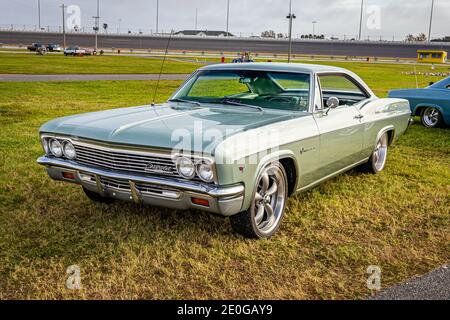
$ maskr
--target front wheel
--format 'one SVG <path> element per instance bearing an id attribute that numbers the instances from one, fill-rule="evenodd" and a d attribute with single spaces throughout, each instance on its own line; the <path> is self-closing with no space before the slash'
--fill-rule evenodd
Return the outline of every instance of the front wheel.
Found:
<path id="1" fill-rule="evenodd" d="M 428 107 L 424 109 L 423 109 L 421 113 L 421 121 L 424 126 L 428 128 L 434 128 L 439 127 L 442 125 L 443 121 L 442 116 L 440 112 L 437 108 L 433 107 Z"/>
<path id="2" fill-rule="evenodd" d="M 286 173 L 284 167 L 278 162 L 274 162 L 264 168 L 258 178 L 252 203 L 249 209 L 234 216 L 230 217 L 231 224 L 234 231 L 248 238 L 269 238 L 277 231 L 279 227 L 284 214 L 288 192 Z"/>

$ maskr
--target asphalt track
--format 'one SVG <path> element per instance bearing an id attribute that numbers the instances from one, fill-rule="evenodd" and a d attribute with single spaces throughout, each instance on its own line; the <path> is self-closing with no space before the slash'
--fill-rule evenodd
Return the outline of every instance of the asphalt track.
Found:
<path id="1" fill-rule="evenodd" d="M 61 74 L 49 75 L 27 74 L 0 74 L 0 82 L 39 82 L 62 81 L 87 81 L 110 80 L 124 81 L 129 80 L 157 80 L 159 76 L 158 74 Z M 161 80 L 184 80 L 190 75 L 186 74 L 161 74 Z"/>
<path id="2" fill-rule="evenodd" d="M 401 284 L 388 288 L 371 298 L 371 300 L 450 300 L 450 265 L 445 265 L 440 268 L 434 270 L 422 276 L 413 278 Z"/>
<path id="3" fill-rule="evenodd" d="M 433 44 L 409 44 L 400 42 L 358 41 L 297 40 L 293 42 L 293 54 L 351 56 L 389 57 L 408 58 L 415 58 L 418 49 L 434 49 L 450 51 L 450 43 L 446 44 L 437 43 Z M 173 37 L 170 44 L 170 50 L 180 50 L 230 52 L 250 51 L 256 53 L 275 53 L 282 54 L 287 52 L 288 42 L 284 40 L 270 40 L 235 38 L 211 38 L 189 37 Z M 137 35 L 111 35 L 99 34 L 99 47 L 108 48 L 161 49 L 166 48 L 168 38 Z M 16 32 L 0 31 L 0 43 L 29 45 L 33 42 L 39 42 L 44 44 L 53 43 L 63 43 L 63 37 L 61 33 L 32 32 Z M 77 45 L 89 47 L 94 47 L 94 36 L 90 34 L 71 34 L 66 36 L 66 45 Z"/>

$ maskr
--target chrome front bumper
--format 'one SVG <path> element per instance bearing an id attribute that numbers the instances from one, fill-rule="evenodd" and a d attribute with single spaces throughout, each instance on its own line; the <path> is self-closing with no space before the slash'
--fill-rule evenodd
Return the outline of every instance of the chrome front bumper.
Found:
<path id="1" fill-rule="evenodd" d="M 241 184 L 223 187 L 196 182 L 157 177 L 130 174 L 96 168 L 79 164 L 73 161 L 63 160 L 44 156 L 37 159 L 38 164 L 45 166 L 50 177 L 55 180 L 70 182 L 81 185 L 87 189 L 107 197 L 164 207 L 179 209 L 189 209 L 194 208 L 226 216 L 230 216 L 239 213 L 241 210 L 244 198 L 244 186 Z M 192 198 L 208 200 L 210 206 L 203 206 L 192 203 Z M 70 173 L 74 175 L 74 179 L 66 179 L 62 173 Z"/>

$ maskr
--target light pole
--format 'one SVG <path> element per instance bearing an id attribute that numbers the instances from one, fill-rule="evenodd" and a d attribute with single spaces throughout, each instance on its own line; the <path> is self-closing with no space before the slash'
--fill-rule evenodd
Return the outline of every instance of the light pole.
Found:
<path id="1" fill-rule="evenodd" d="M 430 21 L 429 28 L 428 41 L 431 41 L 432 23 L 434 7 L 434 0 L 432 0 L 431 6 Z"/>
<path id="2" fill-rule="evenodd" d="M 118 29 L 117 33 L 120 34 L 121 27 L 121 23 L 122 19 L 118 19 Z"/>
<path id="3" fill-rule="evenodd" d="M 157 0 L 156 3 L 156 32 L 158 35 L 159 31 L 159 0 Z"/>
<path id="4" fill-rule="evenodd" d="M 296 17 L 296 15 L 292 13 L 292 0 L 290 0 L 289 9 L 289 14 L 286 18 L 290 19 L 289 20 L 289 40 L 288 59 L 288 63 L 290 63 L 292 51 L 292 35 L 293 19 L 297 18 Z"/>
<path id="5" fill-rule="evenodd" d="M 229 32 L 229 22 L 230 6 L 230 0 L 227 0 L 227 18 L 226 31 L 226 35 L 228 38 Z"/>
<path id="6" fill-rule="evenodd" d="M 360 19 L 359 34 L 359 38 L 357 39 L 361 40 L 362 30 L 363 13 L 364 4 L 364 0 L 361 0 L 361 4 Z"/>
<path id="7" fill-rule="evenodd" d="M 317 22 L 318 21 L 312 21 L 313 27 L 313 40 L 315 37 L 315 26 Z"/>
<path id="8" fill-rule="evenodd" d="M 38 25 L 40 31 L 41 29 L 41 15 L 40 4 L 40 0 L 38 0 Z"/>
<path id="9" fill-rule="evenodd" d="M 63 3 L 61 6 L 62 10 L 62 23 L 63 39 L 63 50 L 65 50 L 66 46 L 66 41 L 65 24 L 65 11 L 66 7 Z"/>
<path id="10" fill-rule="evenodd" d="M 198 30 L 198 8 L 196 8 L 195 13 L 195 30 Z"/>
<path id="11" fill-rule="evenodd" d="M 100 17 L 99 14 L 99 0 L 97 0 L 97 15 L 93 17 L 95 20 L 95 24 L 94 28 L 95 34 L 95 51 L 98 51 L 98 40 L 99 22 Z"/>

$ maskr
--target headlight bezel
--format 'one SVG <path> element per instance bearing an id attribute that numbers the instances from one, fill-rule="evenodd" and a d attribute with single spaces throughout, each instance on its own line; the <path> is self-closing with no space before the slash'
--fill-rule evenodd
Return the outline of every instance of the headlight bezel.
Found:
<path id="1" fill-rule="evenodd" d="M 74 146 L 71 141 L 67 140 L 64 140 L 62 143 L 62 148 L 63 154 L 67 159 L 72 160 L 76 159 L 76 150 Z M 71 146 L 72 149 L 73 147 L 73 156 L 69 155 L 67 151 L 66 150 L 66 146 Z"/>
<path id="2" fill-rule="evenodd" d="M 196 173 L 196 167 L 193 161 L 189 157 L 183 156 L 181 156 L 176 159 L 176 169 L 179 175 L 184 178 L 187 179 L 192 179 L 195 177 Z M 183 174 L 181 169 L 180 168 L 182 164 L 182 162 L 184 162 L 191 165 L 192 169 L 192 173 L 188 175 Z"/>
<path id="3" fill-rule="evenodd" d="M 196 163 L 196 173 L 199 178 L 203 181 L 209 183 L 214 182 L 215 174 L 213 164 L 212 162 L 204 159 L 201 160 Z M 206 167 L 209 171 L 211 176 L 209 177 L 211 178 L 207 178 L 202 175 L 202 166 L 203 168 Z"/>
<path id="4" fill-rule="evenodd" d="M 216 171 L 214 161 L 211 159 L 206 157 L 190 155 L 182 154 L 178 154 L 173 157 L 175 164 L 176 170 L 179 176 L 185 179 L 191 180 L 195 179 L 200 180 L 207 183 L 217 183 L 216 178 Z M 190 174 L 189 176 L 181 173 L 180 170 L 180 164 L 184 161 L 189 161 L 194 167 L 194 173 Z M 205 165 L 210 171 L 210 176 L 209 178 L 202 174 L 202 169 L 203 171 Z"/>
<path id="5" fill-rule="evenodd" d="M 49 149 L 51 154 L 56 157 L 59 158 L 63 156 L 63 148 L 62 150 L 63 145 L 62 145 L 61 141 L 55 138 L 51 138 L 53 139 L 49 139 L 48 143 Z M 53 147 L 53 143 L 55 143 L 59 144 L 59 148 L 60 152 L 59 153 L 55 152 L 54 148 Z"/>

